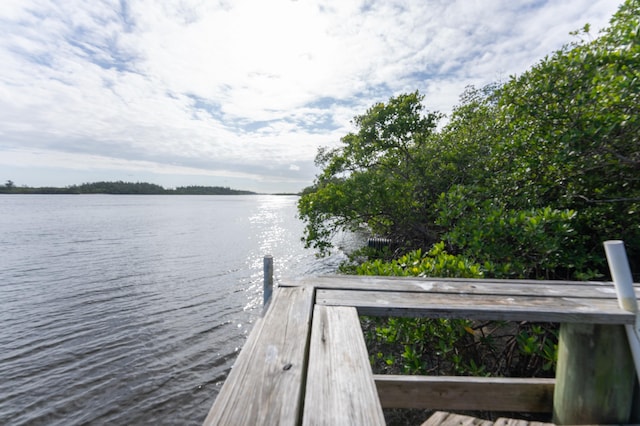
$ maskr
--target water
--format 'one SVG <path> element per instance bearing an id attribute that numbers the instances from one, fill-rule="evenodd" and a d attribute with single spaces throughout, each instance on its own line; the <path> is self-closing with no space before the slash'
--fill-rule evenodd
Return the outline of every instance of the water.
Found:
<path id="1" fill-rule="evenodd" d="M 344 255 L 339 252 L 330 258 L 318 259 L 300 243 L 303 225 L 296 217 L 296 196 L 124 196 L 90 195 L 2 195 L 0 199 L 0 424 L 201 424 L 260 311 L 262 299 L 263 255 L 274 255 L 275 283 L 296 276 L 334 272 Z"/>

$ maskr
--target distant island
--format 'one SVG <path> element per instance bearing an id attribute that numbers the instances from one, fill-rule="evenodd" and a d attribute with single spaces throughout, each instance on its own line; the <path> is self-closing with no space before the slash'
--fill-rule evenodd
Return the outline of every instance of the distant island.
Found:
<path id="1" fill-rule="evenodd" d="M 17 186 L 9 179 L 4 186 L 0 186 L 0 194 L 111 194 L 164 195 L 252 195 L 257 193 L 249 191 L 232 189 L 228 187 L 208 186 L 192 186 L 178 187 L 174 189 L 166 189 L 160 185 L 143 182 L 125 182 L 121 181 L 111 182 L 106 182 L 84 183 L 80 185 L 74 185 L 62 188 L 56 187 L 37 187 Z"/>

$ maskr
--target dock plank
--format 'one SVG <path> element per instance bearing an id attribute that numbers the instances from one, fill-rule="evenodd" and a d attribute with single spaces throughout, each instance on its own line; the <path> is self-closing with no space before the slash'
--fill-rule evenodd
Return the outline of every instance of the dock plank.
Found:
<path id="1" fill-rule="evenodd" d="M 384 425 L 385 421 L 376 388 L 356 309 L 349 307 L 329 307 L 316 305 L 314 311 L 303 422 L 304 425 Z"/>
<path id="2" fill-rule="evenodd" d="M 481 320 L 495 320 L 613 324 L 634 324 L 635 316 L 631 313 L 622 310 L 615 299 L 578 298 L 505 295 L 501 297 L 479 294 L 456 294 L 378 291 L 332 290 L 316 290 L 316 304 L 331 306 L 356 306 L 360 315 L 448 318 L 461 318 Z"/>
<path id="3" fill-rule="evenodd" d="M 492 426 L 493 422 L 486 420 L 480 419 L 470 416 L 438 411 L 432 414 L 429 419 L 424 422 L 421 426 Z"/>
<path id="4" fill-rule="evenodd" d="M 208 425 L 247 425 L 268 424 L 291 425 L 298 424 L 301 415 L 304 391 L 303 386 L 307 359 L 309 334 L 314 293 L 313 289 L 305 287 L 276 289 L 271 304 L 264 317 L 253 329 L 203 424 Z"/>
<path id="5" fill-rule="evenodd" d="M 500 418 L 494 422 L 477 418 L 471 416 L 441 411 L 437 411 L 432 414 L 428 420 L 424 422 L 421 426 L 556 426 L 552 423 L 548 423 L 507 418 Z"/>
<path id="6" fill-rule="evenodd" d="M 500 418 L 495 421 L 494 426 L 556 426 L 552 423 L 549 423 L 533 421 L 529 421 L 517 419 L 507 418 Z"/>

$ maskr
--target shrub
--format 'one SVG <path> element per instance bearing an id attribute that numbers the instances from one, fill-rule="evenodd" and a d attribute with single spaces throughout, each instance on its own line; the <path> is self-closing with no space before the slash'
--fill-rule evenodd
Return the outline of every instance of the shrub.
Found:
<path id="1" fill-rule="evenodd" d="M 362 323 L 372 365 L 376 372 L 413 374 L 547 376 L 553 373 L 557 354 L 557 329 L 555 325 L 546 324 L 493 322 L 489 321 L 481 322 L 459 319 L 395 318 L 362 317 Z M 485 267 L 463 256 L 448 254 L 444 248 L 444 242 L 439 242 L 425 255 L 418 249 L 389 262 L 378 259 L 365 262 L 356 268 L 359 275 L 482 278 L 486 271 Z"/>

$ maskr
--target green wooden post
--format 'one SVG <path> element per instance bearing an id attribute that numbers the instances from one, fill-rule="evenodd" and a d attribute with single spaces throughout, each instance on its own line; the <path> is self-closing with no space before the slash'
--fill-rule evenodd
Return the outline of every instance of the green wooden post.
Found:
<path id="1" fill-rule="evenodd" d="M 624 326 L 591 324 L 566 324 L 561 325 L 559 338 L 558 359 L 554 397 L 553 422 L 557 424 L 624 424 L 629 422 L 633 400 L 635 369 L 628 345 Z"/>

